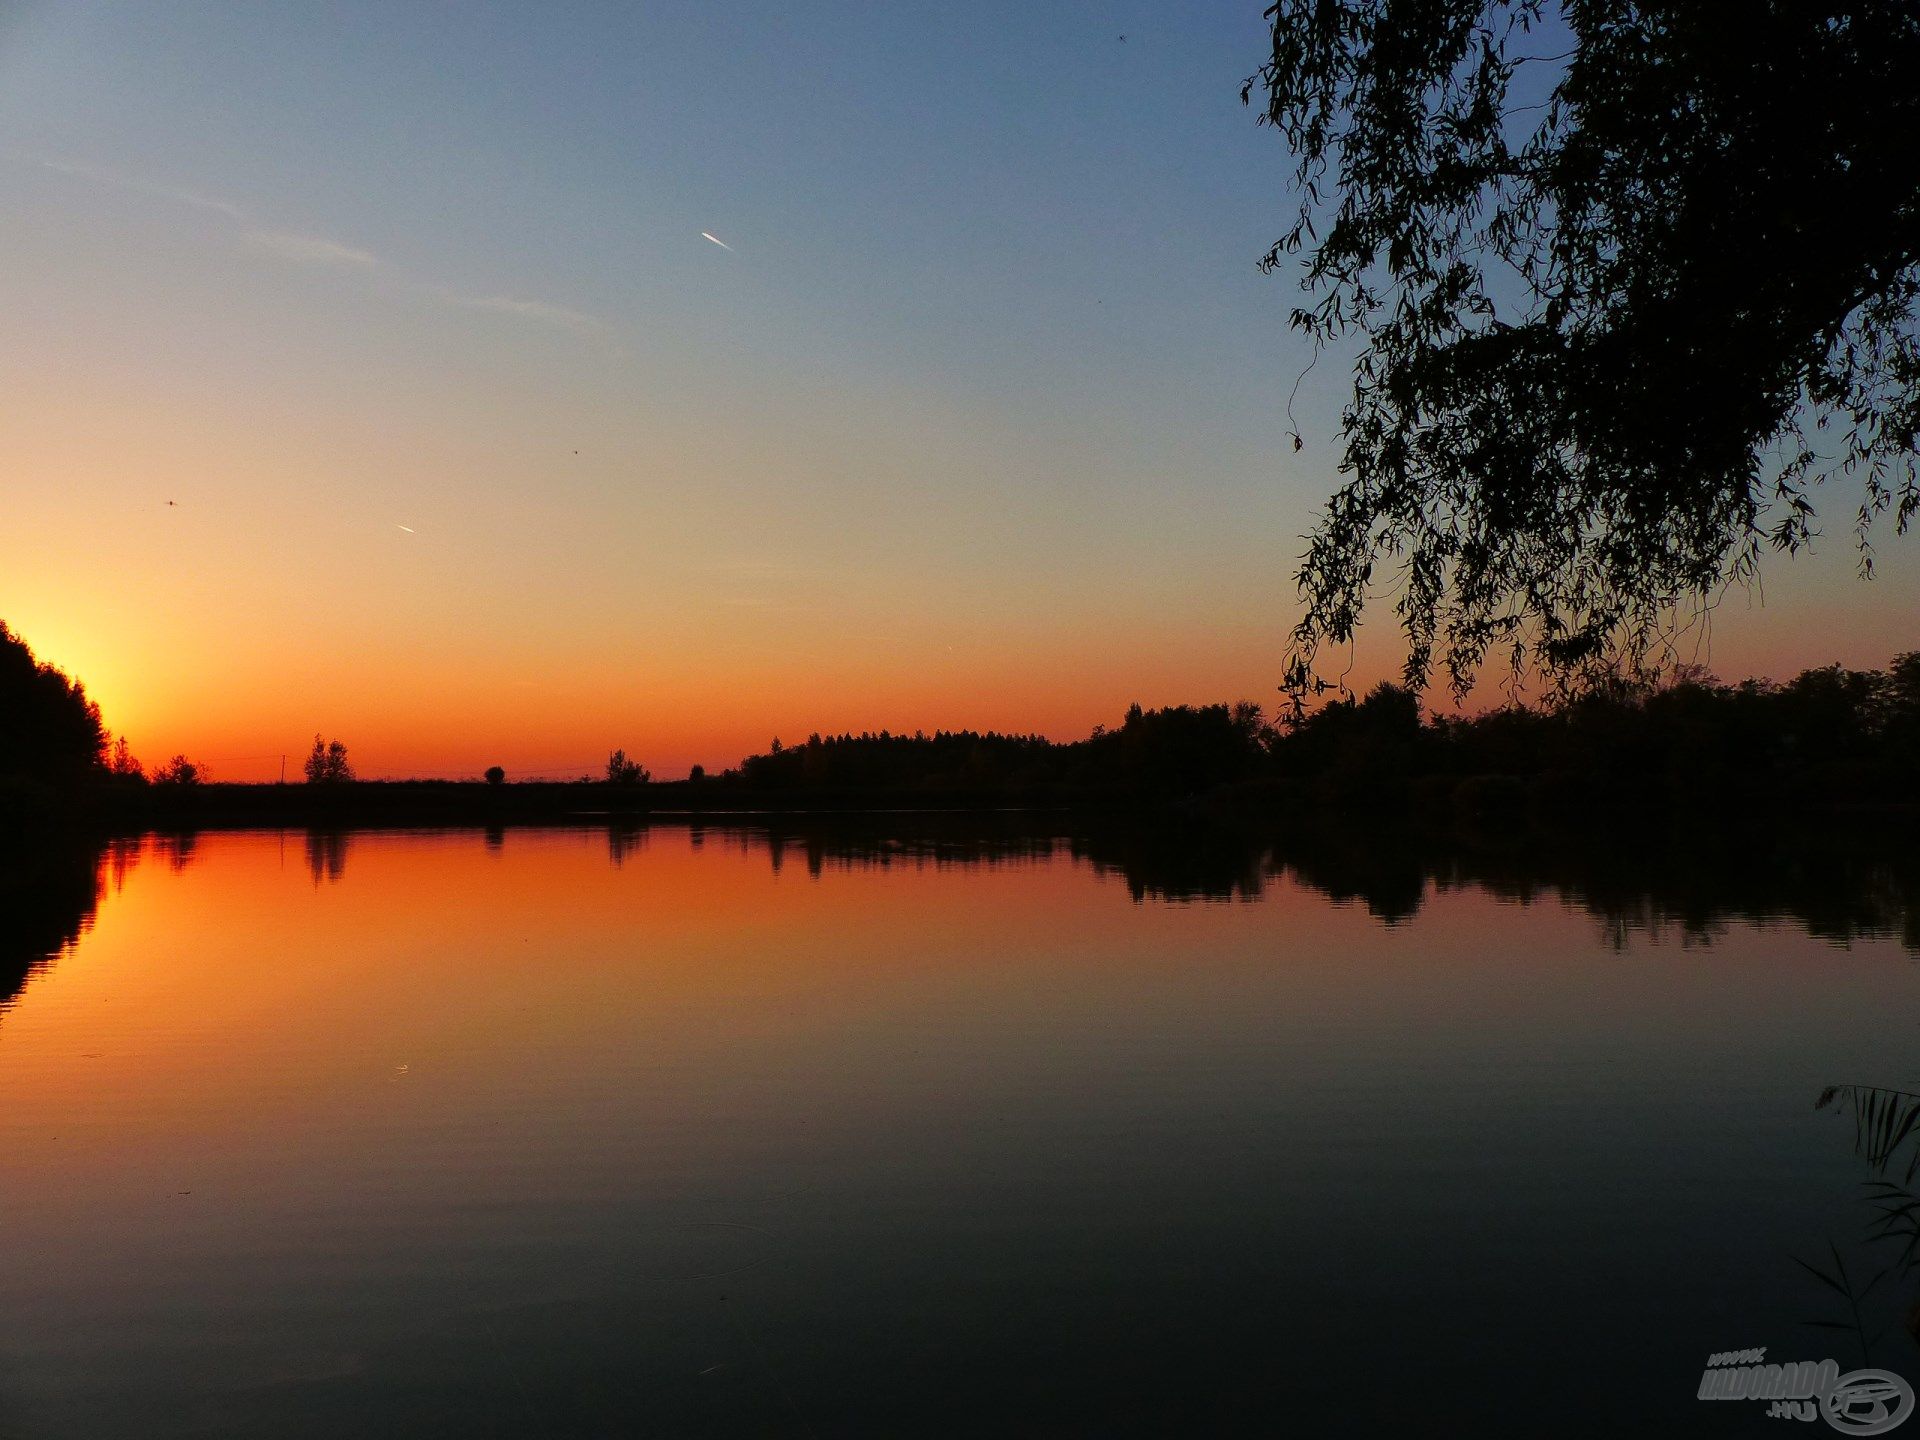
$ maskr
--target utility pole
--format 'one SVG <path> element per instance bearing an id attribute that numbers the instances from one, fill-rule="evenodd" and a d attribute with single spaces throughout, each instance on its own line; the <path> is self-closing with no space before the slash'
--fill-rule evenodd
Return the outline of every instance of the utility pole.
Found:
<path id="1" fill-rule="evenodd" d="M 285 774 L 286 756 L 284 752 L 280 759 L 280 776 L 279 783 L 284 786 L 285 782 Z"/>

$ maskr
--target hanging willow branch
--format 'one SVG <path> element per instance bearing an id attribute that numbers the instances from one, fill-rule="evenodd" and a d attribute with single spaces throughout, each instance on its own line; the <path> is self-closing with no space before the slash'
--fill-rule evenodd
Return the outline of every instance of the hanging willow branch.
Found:
<path id="1" fill-rule="evenodd" d="M 1659 667 L 1676 619 L 1756 570 L 1766 550 L 1797 552 L 1816 534 L 1812 492 L 1838 474 L 1857 477 L 1861 497 L 1851 526 L 1865 572 L 1878 528 L 1903 532 L 1920 507 L 1915 461 L 1920 422 L 1920 161 L 1920 8 L 1910 0 L 1737 0 L 1566 0 L 1281 0 L 1271 9 L 1272 56 L 1242 90 L 1295 151 L 1301 210 L 1262 266 L 1301 263 L 1306 299 L 1291 321 L 1319 346 L 1359 344 L 1352 397 L 1343 414 L 1342 482 L 1313 531 L 1297 577 L 1306 611 L 1293 634 L 1286 683 L 1296 697 L 1324 687 L 1314 663 L 1325 645 L 1349 641 L 1369 595 L 1390 590 L 1407 643 L 1406 682 L 1424 686 L 1437 668 L 1463 693 L 1491 655 L 1567 687 Z"/>

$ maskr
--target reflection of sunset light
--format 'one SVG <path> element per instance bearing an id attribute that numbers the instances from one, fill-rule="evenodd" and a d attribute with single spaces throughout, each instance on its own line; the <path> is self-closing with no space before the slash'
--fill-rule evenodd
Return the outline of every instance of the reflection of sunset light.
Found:
<path id="1" fill-rule="evenodd" d="M 1415 929 L 1397 939 L 1361 906 L 1336 906 L 1290 877 L 1268 875 L 1259 905 L 1135 904 L 1119 873 L 1072 858 L 1066 843 L 1040 841 L 995 863 L 954 863 L 905 850 L 877 852 L 884 862 L 829 853 L 815 876 L 815 840 L 655 826 L 629 832 L 513 830 L 500 835 L 221 834 L 127 842 L 109 849 L 106 893 L 92 929 L 60 964 L 32 983 L 6 1020 L 6 1060 L 13 1077 L 66 1074 L 75 1031 L 106 1001 L 118 1023 L 143 1027 L 139 1044 L 105 1045 L 94 1079 L 154 1089 L 155 1103 L 250 1109 L 257 1096 L 228 1094 L 235 1066 L 302 1090 L 345 1068 L 411 1077 L 441 1042 L 616 1027 L 676 1027 L 696 1012 L 710 1044 L 736 1043 L 724 1017 L 735 1000 L 779 1004 L 799 1036 L 849 1005 L 935 1011 L 986 985 L 1035 1009 L 1102 1008 L 1108 987 L 1175 985 L 1169 951 L 1254 977 L 1284 974 L 1289 1004 L 1327 1015 L 1373 1006 L 1380 1024 L 1397 1014 L 1441 1041 L 1449 1024 L 1483 1028 L 1503 1013 L 1541 1000 L 1512 980 L 1556 945 L 1598 948 L 1593 920 L 1550 903 L 1518 910 L 1475 888 L 1426 893 Z M 1773 948 L 1790 957 L 1796 937 L 1760 934 L 1746 944 L 1746 964 Z M 1030 989 L 1016 974 L 1036 952 L 1050 953 L 1046 985 Z M 272 1052 L 291 1043 L 311 1052 L 313 1065 L 287 1074 Z M 1533 935 L 1490 953 L 1484 940 L 1497 909 L 1504 933 Z M 1578 996 L 1568 995 L 1566 1044 L 1577 1045 Z M 1658 987 L 1647 994 L 1649 1022 L 1671 1009 Z"/>
<path id="2" fill-rule="evenodd" d="M 257 1373 L 324 1302 L 372 1344 L 416 1364 L 422 1302 L 469 1312 L 478 1280 L 519 1296 L 576 1293 L 543 1277 L 598 1284 L 637 1257 L 713 1273 L 750 1258 L 732 1243 L 689 1264 L 680 1236 L 693 1227 L 758 1226 L 783 1238 L 816 1195 L 812 1238 L 873 1254 L 866 1215 L 926 1227 L 915 1249 L 968 1264 L 982 1214 L 1055 1252 L 1062 1223 L 1116 1226 L 1105 1253 L 1126 1254 L 1171 1215 L 1217 1226 L 1216 1194 L 1282 1234 L 1398 1171 L 1421 1212 L 1477 1217 L 1443 1234 L 1509 1246 L 1478 1220 L 1503 1172 L 1514 1215 L 1598 1193 L 1564 1163 L 1595 1164 L 1598 1177 L 1648 1168 L 1637 1135 L 1725 1136 L 1724 1109 L 1676 1102 L 1711 1074 L 1719 1093 L 1761 1094 L 1788 1078 L 1785 1125 L 1803 1127 L 1810 1056 L 1843 1056 L 1866 1067 L 1896 1063 L 1904 1036 L 1862 1024 L 1920 983 L 1895 938 L 1864 938 L 1837 967 L 1801 924 L 1730 923 L 1712 946 L 1684 951 L 1644 935 L 1617 951 L 1593 916 L 1539 891 L 1526 906 L 1504 903 L 1472 882 L 1420 885 L 1417 911 L 1385 923 L 1300 877 L 1244 856 L 1214 878 L 1253 875 L 1253 903 L 1136 899 L 1136 852 L 1089 832 L 1070 842 L 1016 833 L 979 861 L 973 846 L 795 831 L 776 847 L 766 836 L 722 827 L 333 835 L 316 878 L 303 833 L 205 833 L 196 844 L 127 843 L 93 926 L 0 1010 L 0 1191 L 9 1197 L 0 1287 L 46 1325 L 15 1327 L 12 1353 L 48 1352 L 41 1366 L 16 1364 L 45 1391 L 82 1372 L 74 1345 L 148 1349 L 153 1316 L 177 1317 L 195 1348 L 149 1383 L 204 1392 L 219 1377 Z M 516 1270 L 527 1236 L 573 1238 L 532 1273 Z M 1224 1227 L 1241 1278 L 1246 1221 Z M 1341 897 L 1354 878 L 1337 864 L 1329 881 Z"/>

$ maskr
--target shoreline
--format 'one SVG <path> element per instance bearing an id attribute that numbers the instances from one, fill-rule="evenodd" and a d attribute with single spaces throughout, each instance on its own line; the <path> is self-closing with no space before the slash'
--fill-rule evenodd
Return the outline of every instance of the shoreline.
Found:
<path id="1" fill-rule="evenodd" d="M 323 831 L 442 828 L 851 823 L 897 827 L 1050 829 L 1163 827 L 1301 836 L 1318 832 L 1439 837 L 1511 844 L 1525 837 L 1593 842 L 1657 835 L 1726 836 L 1732 829 L 1791 816 L 1825 833 L 1858 829 L 1898 848 L 1920 850 L 1920 805 L 1898 786 L 1706 795 L 1606 782 L 1604 776 L 1471 776 L 1335 783 L 1266 778 L 1184 795 L 1061 787 L 1009 790 L 768 789 L 724 780 L 654 782 L 627 787 L 597 782 L 364 781 L 328 785 L 212 782 L 189 786 L 107 785 L 67 794 L 38 788 L 0 791 L 0 839 L 10 851 L 43 837 L 263 829 Z"/>

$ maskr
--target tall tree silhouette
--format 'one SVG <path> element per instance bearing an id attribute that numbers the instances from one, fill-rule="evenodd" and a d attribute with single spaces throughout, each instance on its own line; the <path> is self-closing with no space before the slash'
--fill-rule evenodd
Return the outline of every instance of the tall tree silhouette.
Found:
<path id="1" fill-rule="evenodd" d="M 87 697 L 83 686 L 53 666 L 38 661 L 29 646 L 0 621 L 0 776 L 56 785 L 72 783 L 99 769 L 105 762 L 106 735 L 97 705 Z"/>
<path id="2" fill-rule="evenodd" d="M 312 749 L 305 762 L 304 771 L 306 781 L 311 784 L 334 784 L 350 782 L 356 777 L 347 757 L 347 746 L 337 739 L 328 741 L 316 733 Z"/>
<path id="3" fill-rule="evenodd" d="M 1293 638 L 1287 681 L 1296 694 L 1317 687 L 1315 653 L 1350 637 L 1370 589 L 1392 569 L 1411 685 L 1440 668 L 1463 691 L 1491 655 L 1571 684 L 1661 663 L 1676 628 L 1730 580 L 1751 577 L 1767 548 L 1795 552 L 1815 534 L 1812 489 L 1843 473 L 1863 486 L 1853 522 L 1863 570 L 1877 529 L 1904 530 L 1920 506 L 1914 459 L 1920 426 L 1920 167 L 1912 162 L 1920 118 L 1920 10 L 1909 0 L 1562 0 L 1276 0 L 1269 58 L 1242 92 L 1295 149 L 1302 208 L 1264 265 L 1303 253 L 1306 300 L 1292 322 L 1319 344 L 1361 347 L 1343 426 L 1343 482 L 1316 528 L 1298 575 L 1306 610 Z"/>

